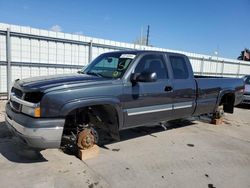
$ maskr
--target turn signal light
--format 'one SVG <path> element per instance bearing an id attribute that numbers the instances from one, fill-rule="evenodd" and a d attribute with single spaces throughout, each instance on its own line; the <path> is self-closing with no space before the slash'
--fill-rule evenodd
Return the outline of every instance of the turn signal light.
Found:
<path id="1" fill-rule="evenodd" d="M 38 107 L 34 109 L 34 117 L 40 117 L 41 116 L 41 112 L 40 107 Z"/>

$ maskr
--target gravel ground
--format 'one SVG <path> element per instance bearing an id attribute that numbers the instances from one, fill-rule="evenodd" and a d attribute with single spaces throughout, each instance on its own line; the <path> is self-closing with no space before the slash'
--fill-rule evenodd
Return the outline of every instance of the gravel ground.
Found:
<path id="1" fill-rule="evenodd" d="M 234 115 L 226 114 L 225 120 L 223 125 L 212 125 L 207 123 L 206 120 L 198 121 L 181 121 L 170 124 L 166 132 L 160 127 L 149 128 L 145 127 L 121 132 L 121 141 L 106 145 L 100 149 L 100 155 L 95 158 L 87 160 L 83 162 L 74 156 L 66 154 L 56 149 L 45 150 L 38 153 L 28 149 L 19 144 L 18 139 L 11 136 L 6 127 L 4 121 L 4 102 L 0 100 L 0 177 L 1 187 L 114 187 L 204 187 L 208 188 L 217 187 L 250 187 L 250 115 L 250 108 L 246 107 L 236 108 Z"/>

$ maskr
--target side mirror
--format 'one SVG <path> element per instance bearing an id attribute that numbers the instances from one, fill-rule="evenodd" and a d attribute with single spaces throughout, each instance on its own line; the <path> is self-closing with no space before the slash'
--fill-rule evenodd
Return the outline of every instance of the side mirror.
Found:
<path id="1" fill-rule="evenodd" d="M 131 81 L 135 83 L 136 82 L 153 82 L 157 81 L 157 74 L 154 72 L 144 72 L 140 73 L 135 73 L 131 75 Z"/>

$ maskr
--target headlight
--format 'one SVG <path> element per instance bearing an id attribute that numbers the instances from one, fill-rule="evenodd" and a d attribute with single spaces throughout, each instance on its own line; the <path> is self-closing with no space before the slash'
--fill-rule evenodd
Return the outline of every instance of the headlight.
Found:
<path id="1" fill-rule="evenodd" d="M 32 107 L 24 106 L 23 104 L 22 108 L 22 112 L 33 117 L 41 117 L 41 111 L 40 106 L 36 107 Z"/>
<path id="2" fill-rule="evenodd" d="M 45 93 L 39 92 L 28 92 L 30 93 L 25 93 L 25 97 L 24 100 L 32 103 L 39 103 L 41 100 L 44 94 Z"/>
<path id="3" fill-rule="evenodd" d="M 44 94 L 45 93 L 39 92 L 28 92 L 30 93 L 25 93 L 25 95 L 24 100 L 30 102 L 28 103 L 33 103 L 30 105 L 25 105 L 25 103 L 22 107 L 22 112 L 33 117 L 41 117 L 40 102 Z"/>

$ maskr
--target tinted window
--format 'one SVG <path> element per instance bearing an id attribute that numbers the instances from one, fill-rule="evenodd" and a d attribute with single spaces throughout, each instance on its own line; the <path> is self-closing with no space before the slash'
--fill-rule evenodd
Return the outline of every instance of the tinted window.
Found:
<path id="1" fill-rule="evenodd" d="M 165 64 L 164 59 L 162 55 L 145 55 L 140 61 L 135 69 L 134 73 L 149 72 L 156 72 L 158 80 L 159 79 L 166 79 L 168 77 L 167 70 Z"/>
<path id="2" fill-rule="evenodd" d="M 169 57 L 173 71 L 174 77 L 176 79 L 187 79 L 189 76 L 188 70 L 185 59 L 182 57 L 175 56 L 171 56 Z"/>

